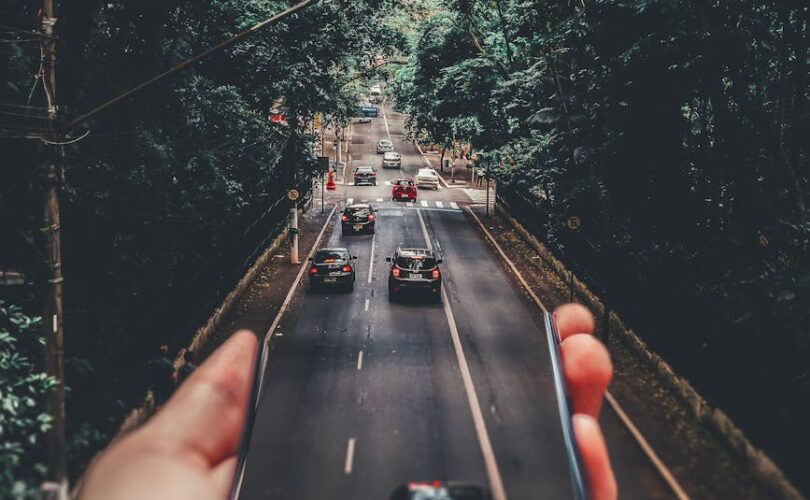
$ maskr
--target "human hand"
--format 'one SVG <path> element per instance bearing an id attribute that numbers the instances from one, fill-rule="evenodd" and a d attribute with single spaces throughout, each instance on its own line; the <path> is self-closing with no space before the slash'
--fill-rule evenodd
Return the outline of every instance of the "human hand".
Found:
<path id="1" fill-rule="evenodd" d="M 241 434 L 253 373 L 253 363 L 257 346 L 256 335 L 247 331 L 239 331 L 224 344 L 181 385 L 172 397 L 149 422 L 110 447 L 90 466 L 79 496 L 83 500 L 105 500 L 220 499 L 227 498 L 235 469 L 237 447 Z"/>
<path id="2" fill-rule="evenodd" d="M 554 319 L 562 342 L 560 347 L 562 359 L 563 370 L 572 404 L 574 433 L 579 448 L 586 474 L 589 492 L 592 500 L 615 500 L 617 496 L 617 488 L 603 435 L 597 420 L 606 389 L 612 377 L 612 364 L 606 347 L 593 337 L 594 320 L 590 312 L 583 306 L 576 304 L 566 304 L 554 310 Z"/>

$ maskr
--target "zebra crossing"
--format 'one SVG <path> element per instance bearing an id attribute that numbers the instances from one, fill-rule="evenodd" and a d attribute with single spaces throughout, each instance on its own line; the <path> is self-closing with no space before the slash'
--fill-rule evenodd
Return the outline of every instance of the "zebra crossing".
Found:
<path id="1" fill-rule="evenodd" d="M 439 209 L 446 210 L 461 210 L 457 202 L 451 202 L 435 200 L 422 200 L 415 202 L 397 202 L 380 198 L 359 199 L 351 198 L 346 198 L 345 203 L 347 206 L 352 204 L 356 201 L 360 203 L 375 203 L 379 204 L 385 202 L 386 206 L 390 204 L 390 205 L 399 207 L 404 206 L 410 208 Z"/>
<path id="2" fill-rule="evenodd" d="M 487 200 L 487 189 L 478 189 L 462 188 L 461 191 L 465 193 L 469 197 L 473 204 L 486 204 Z M 490 189 L 489 198 L 491 204 L 494 200 L 494 190 Z"/>

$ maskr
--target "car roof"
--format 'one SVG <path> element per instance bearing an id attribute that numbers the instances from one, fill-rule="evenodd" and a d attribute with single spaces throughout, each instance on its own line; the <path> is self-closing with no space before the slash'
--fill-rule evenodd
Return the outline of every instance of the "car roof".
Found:
<path id="1" fill-rule="evenodd" d="M 390 156 L 396 155 L 399 156 L 399 153 L 398 153 L 394 151 L 389 151 L 391 152 L 385 152 L 384 155 L 385 157 Z"/>
<path id="2" fill-rule="evenodd" d="M 392 145 L 392 141 L 391 141 L 387 139 L 382 139 L 378 142 L 381 143 L 391 143 Z"/>
<path id="3" fill-rule="evenodd" d="M 426 171 L 430 173 L 434 174 L 438 173 L 432 168 L 425 167 L 419 169 L 418 173 L 421 173 Z"/>
<path id="4" fill-rule="evenodd" d="M 373 170 L 374 168 L 373 166 L 365 165 L 360 165 L 355 168 L 357 169 L 369 169 Z"/>
<path id="5" fill-rule="evenodd" d="M 414 181 L 413 178 L 407 178 L 401 177 L 396 179 L 392 182 L 396 183 L 400 181 L 408 181 L 412 182 Z"/>
<path id="6" fill-rule="evenodd" d="M 355 203 L 345 207 L 346 209 L 353 208 L 369 208 L 372 206 L 368 203 Z"/>
<path id="7" fill-rule="evenodd" d="M 344 247 L 328 247 L 324 248 L 318 249 L 318 252 L 342 252 L 349 253 L 348 249 Z"/>
<path id="8" fill-rule="evenodd" d="M 403 248 L 401 247 L 397 249 L 397 255 L 405 257 L 435 257 L 435 254 L 433 250 L 425 248 Z"/>

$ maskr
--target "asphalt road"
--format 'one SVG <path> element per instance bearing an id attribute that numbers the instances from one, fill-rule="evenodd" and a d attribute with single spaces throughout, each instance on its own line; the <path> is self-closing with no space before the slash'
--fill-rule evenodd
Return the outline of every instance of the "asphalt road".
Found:
<path id="1" fill-rule="evenodd" d="M 358 256 L 355 292 L 310 293 L 304 286 L 274 339 L 249 450 L 240 499 L 385 499 L 398 484 L 415 480 L 456 480 L 485 485 L 500 480 L 509 499 L 571 498 L 570 482 L 539 309 L 525 298 L 463 210 L 476 196 L 463 188 L 443 188 L 434 192 L 420 190 L 416 204 L 392 202 L 389 182 L 404 173 L 412 177 L 425 162 L 414 146 L 403 142 L 403 116 L 388 112 L 370 124 L 355 124 L 347 175 L 357 165 L 379 165 L 382 158 L 375 153 L 376 140 L 390 136 L 402 158 L 402 170 L 378 170 L 378 187 L 337 186 L 343 200 L 368 201 L 378 209 L 377 235 L 341 236 L 338 226 L 325 246 L 345 246 Z M 443 256 L 444 304 L 387 302 L 387 258 L 399 246 L 429 246 Z M 668 498 L 666 487 L 619 420 L 606 408 L 602 419 L 623 498 Z"/>

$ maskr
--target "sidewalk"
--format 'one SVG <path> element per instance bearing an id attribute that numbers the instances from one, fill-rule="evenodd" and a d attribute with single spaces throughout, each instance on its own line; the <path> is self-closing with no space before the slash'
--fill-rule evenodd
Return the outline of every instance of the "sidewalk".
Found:
<path id="1" fill-rule="evenodd" d="M 473 169 L 467 166 L 473 164 L 467 160 L 457 160 L 454 174 L 449 167 L 443 172 L 440 167 L 441 156 L 440 152 L 423 150 L 424 157 L 428 160 L 432 168 L 436 170 L 447 185 L 467 188 L 485 190 L 487 181 L 479 176 L 473 176 Z M 445 160 L 449 160 L 449 155 L 445 155 Z M 494 187 L 494 183 L 491 183 L 491 187 Z"/>

